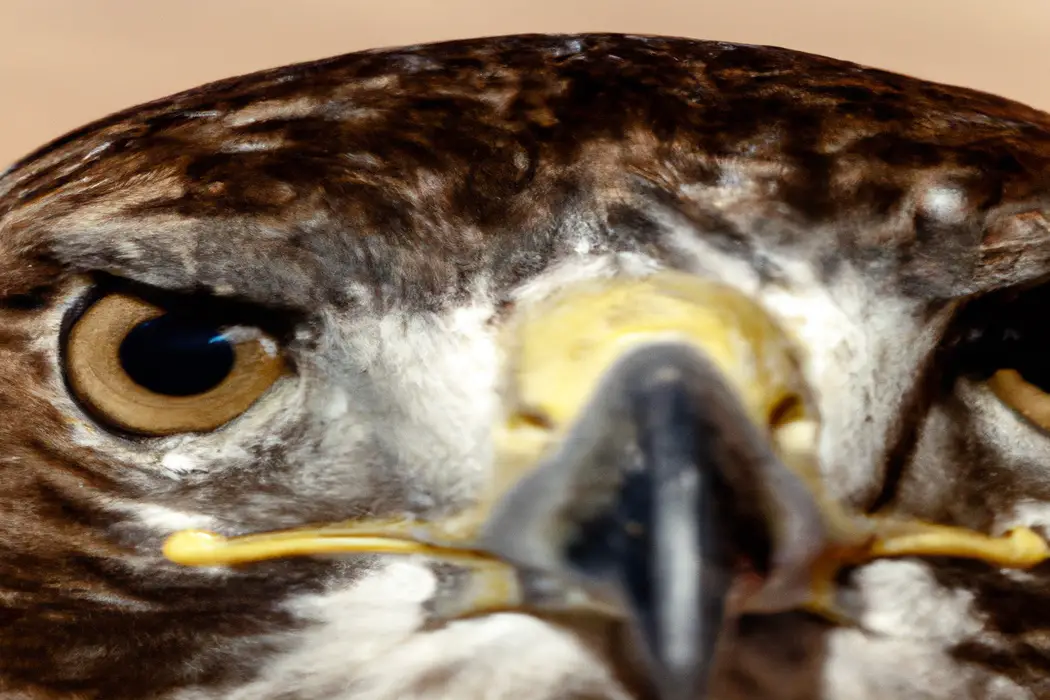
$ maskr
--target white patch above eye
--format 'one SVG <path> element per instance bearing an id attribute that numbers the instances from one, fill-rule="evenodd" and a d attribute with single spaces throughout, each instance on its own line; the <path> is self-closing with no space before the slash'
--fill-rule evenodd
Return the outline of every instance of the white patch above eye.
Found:
<path id="1" fill-rule="evenodd" d="M 965 192 L 958 188 L 947 186 L 933 186 L 924 191 L 921 207 L 924 213 L 942 223 L 961 223 L 966 217 L 966 199 Z"/>

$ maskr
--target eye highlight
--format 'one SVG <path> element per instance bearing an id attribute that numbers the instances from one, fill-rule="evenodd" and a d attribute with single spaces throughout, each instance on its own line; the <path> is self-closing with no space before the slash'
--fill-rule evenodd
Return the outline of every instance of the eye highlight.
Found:
<path id="1" fill-rule="evenodd" d="M 73 391 L 94 415 L 106 423 L 132 433 L 151 436 L 214 430 L 246 411 L 286 370 L 274 340 L 258 329 L 216 324 L 210 319 L 170 311 L 135 296 L 115 292 L 98 300 L 75 322 L 68 335 L 66 351 L 66 372 Z"/>

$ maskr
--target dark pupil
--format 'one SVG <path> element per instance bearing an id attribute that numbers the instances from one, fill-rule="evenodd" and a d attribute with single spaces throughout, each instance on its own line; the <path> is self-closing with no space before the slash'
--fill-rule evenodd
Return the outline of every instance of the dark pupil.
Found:
<path id="1" fill-rule="evenodd" d="M 217 386 L 233 369 L 234 353 L 231 344 L 223 338 L 218 328 L 168 314 L 139 324 L 130 331 L 122 342 L 119 351 L 120 363 L 133 381 L 152 392 L 173 396 L 188 396 L 203 393 Z"/>

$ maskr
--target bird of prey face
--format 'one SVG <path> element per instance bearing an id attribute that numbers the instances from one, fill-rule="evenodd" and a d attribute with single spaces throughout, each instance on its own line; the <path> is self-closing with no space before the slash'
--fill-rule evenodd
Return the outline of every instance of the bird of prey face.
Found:
<path id="1" fill-rule="evenodd" d="M 572 698 L 937 699 L 1050 698 L 1050 577 L 1042 531 L 1050 522 L 1050 291 L 1050 116 L 1001 98 L 781 49 L 649 36 L 512 36 L 360 53 L 224 81 L 117 114 L 53 142 L 0 177 L 0 693 L 4 698 L 382 700 L 426 698 L 551 700 Z"/>

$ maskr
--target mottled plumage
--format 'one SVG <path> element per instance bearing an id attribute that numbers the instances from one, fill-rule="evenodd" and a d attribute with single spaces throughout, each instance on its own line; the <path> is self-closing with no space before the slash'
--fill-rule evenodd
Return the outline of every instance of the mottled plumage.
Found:
<path id="1" fill-rule="evenodd" d="M 440 624 L 430 619 L 431 598 L 461 584 L 455 567 L 398 559 L 296 559 L 227 570 L 181 568 L 161 558 L 159 545 L 175 530 L 198 526 L 233 534 L 374 514 L 444 515 L 471 502 L 489 474 L 491 429 L 501 357 L 494 337 L 508 312 L 573 280 L 671 267 L 721 280 L 751 295 L 795 332 L 807 354 L 806 372 L 826 421 L 821 450 L 829 487 L 856 508 L 890 510 L 994 533 L 1016 524 L 1050 526 L 1050 439 L 992 395 L 983 379 L 1009 362 L 1002 339 L 1043 325 L 1040 284 L 1050 275 L 1050 115 L 997 97 L 782 49 L 667 38 L 585 35 L 501 37 L 360 53 L 223 81 L 114 115 L 57 140 L 0 177 L 0 695 L 13 698 L 536 698 L 628 698 L 633 683 L 613 628 L 578 630 L 516 614 Z M 803 613 L 741 619 L 715 676 L 718 699 L 1050 698 L 1050 568 L 1021 573 L 946 560 L 880 561 L 847 573 L 842 582 L 862 628 L 837 628 Z M 282 344 L 292 370 L 245 414 L 211 433 L 144 439 L 105 428 L 72 396 L 63 377 L 64 336 L 86 304 L 113 288 L 176 304 L 201 301 L 267 331 Z"/>

